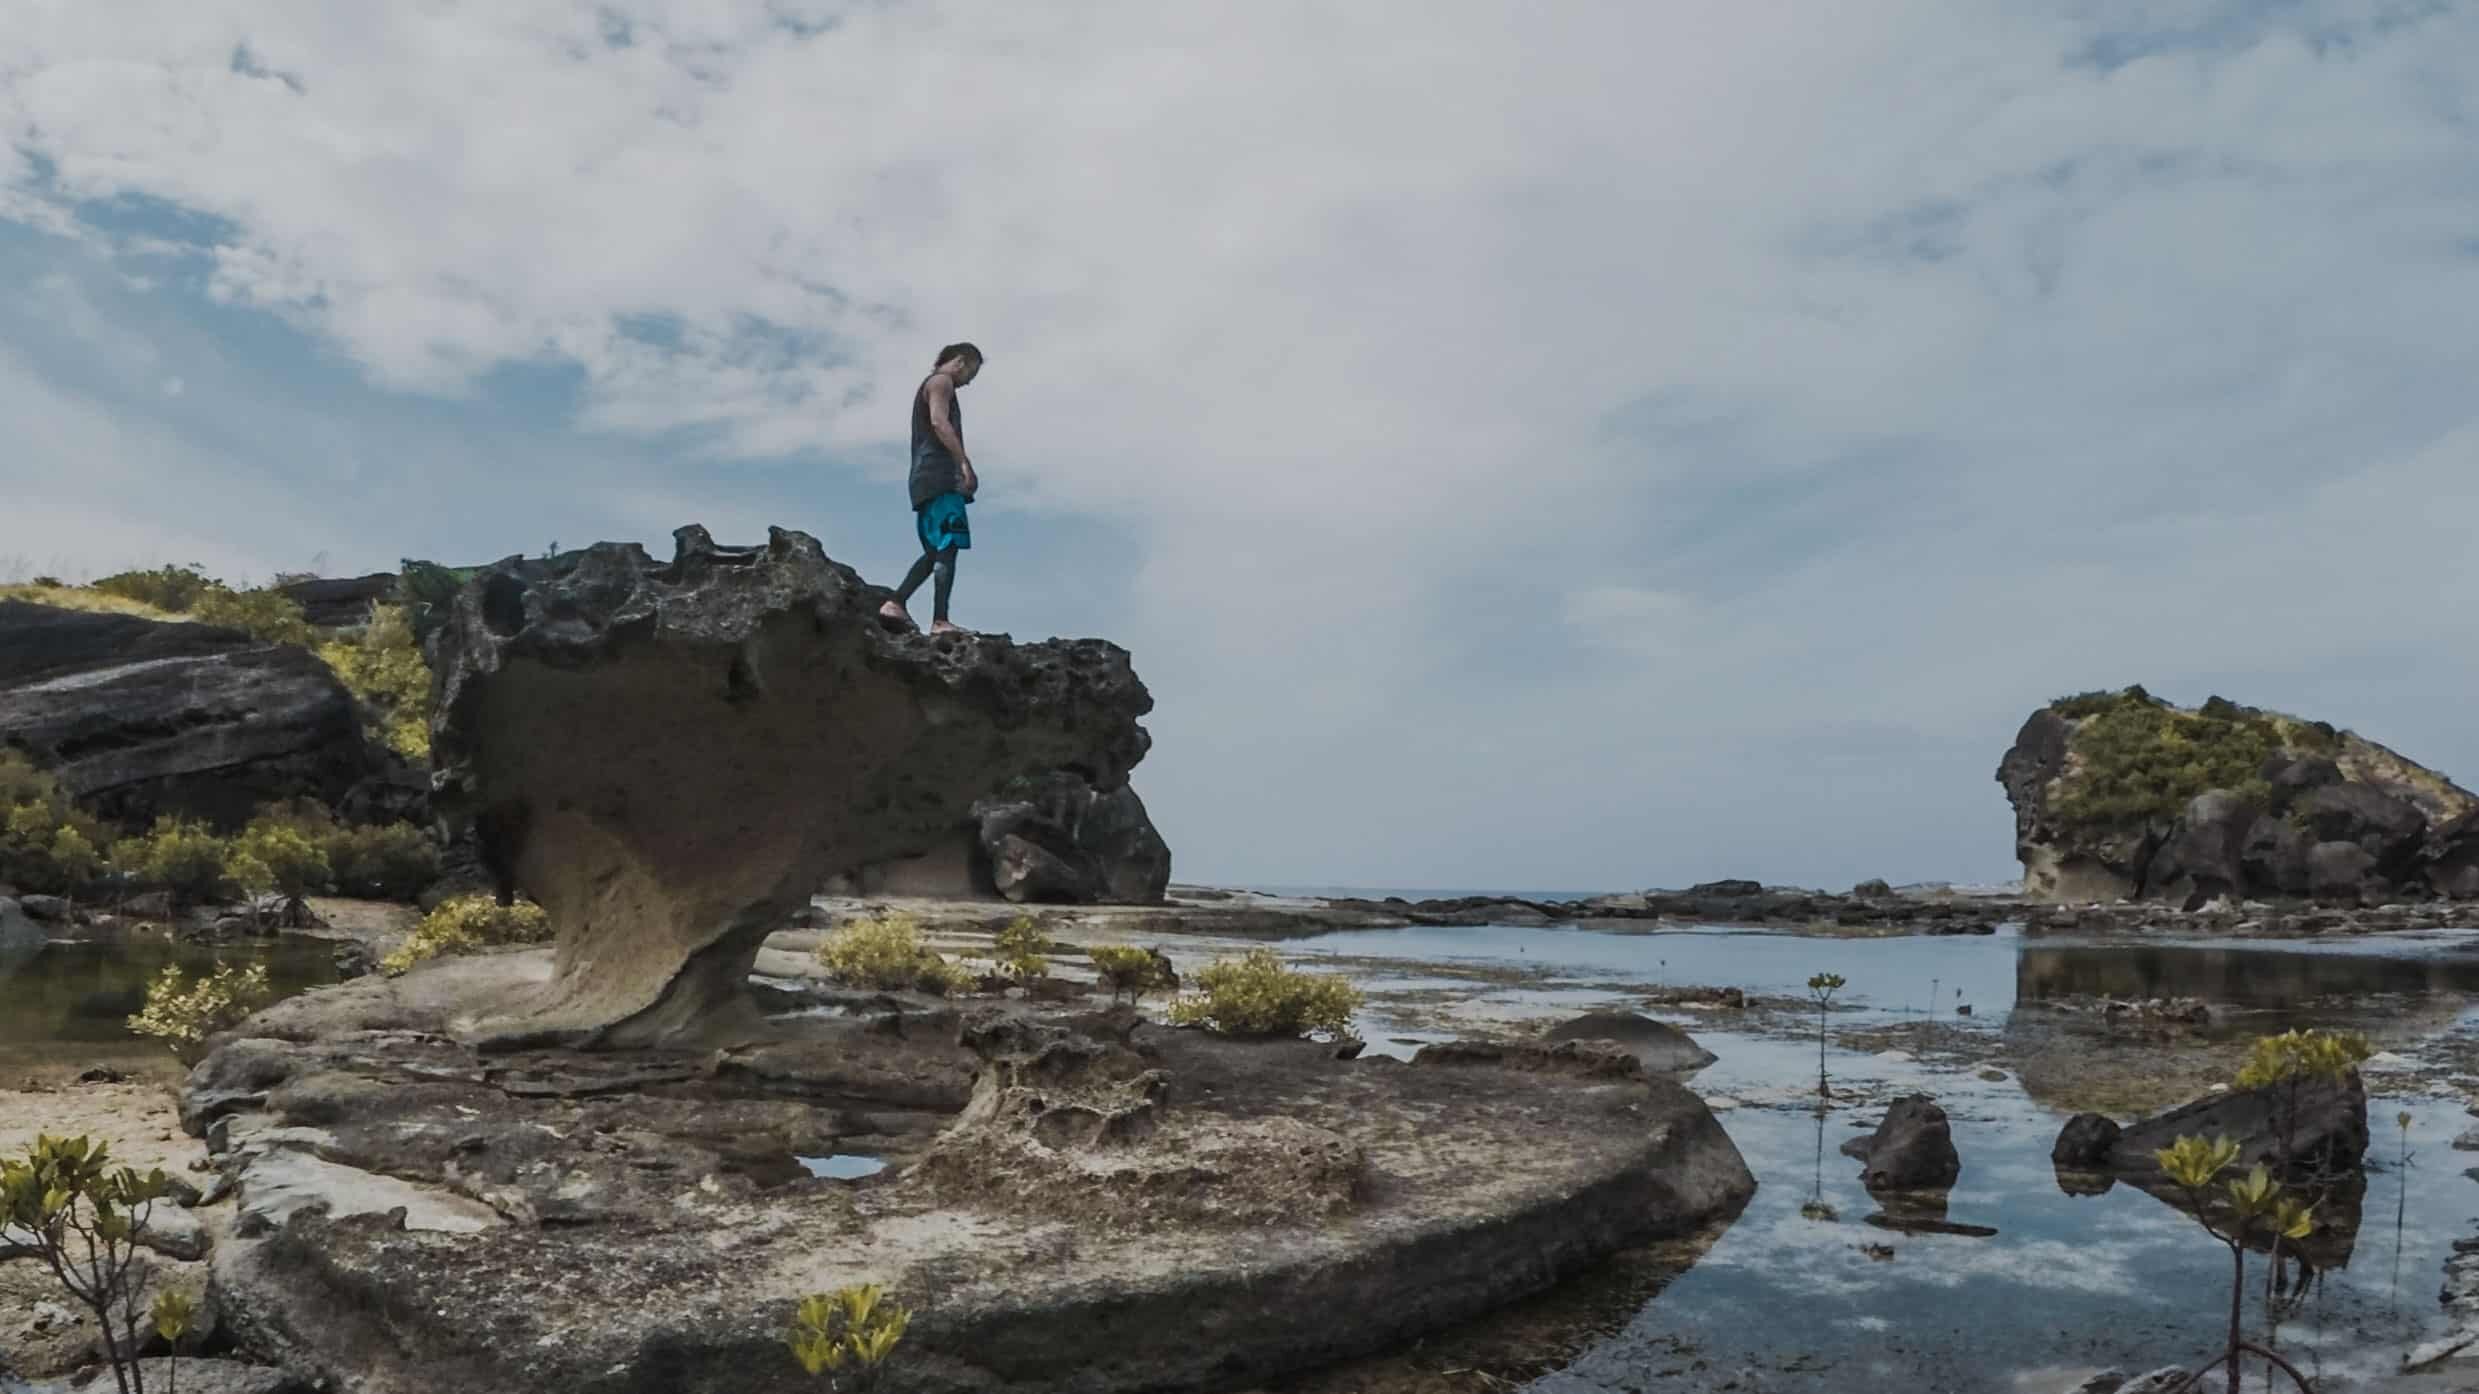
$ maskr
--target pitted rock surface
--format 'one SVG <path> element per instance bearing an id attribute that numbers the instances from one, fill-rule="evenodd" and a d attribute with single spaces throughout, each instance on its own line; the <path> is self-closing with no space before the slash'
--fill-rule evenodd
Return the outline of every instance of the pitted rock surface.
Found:
<path id="1" fill-rule="evenodd" d="M 467 582 L 431 643 L 439 702 L 433 739 L 435 806 L 453 821 L 473 826 L 483 862 L 503 887 L 541 902 L 556 931 L 556 971 L 542 994 L 502 1015 L 459 1023 L 463 1035 L 500 1046 L 561 1042 L 621 1045 L 685 1039 L 729 1017 L 763 936 L 786 923 L 831 874 L 927 850 L 965 818 L 976 798 L 1012 776 L 1072 769 L 1102 791 L 1119 788 L 1148 745 L 1138 720 L 1152 705 L 1124 650 L 1096 639 L 1017 644 L 1003 636 L 888 633 L 874 614 L 887 593 L 827 557 L 808 535 L 773 528 L 764 547 L 725 548 L 693 525 L 678 530 L 674 558 L 659 564 L 636 545 L 607 543 L 546 560 L 505 560 Z"/>

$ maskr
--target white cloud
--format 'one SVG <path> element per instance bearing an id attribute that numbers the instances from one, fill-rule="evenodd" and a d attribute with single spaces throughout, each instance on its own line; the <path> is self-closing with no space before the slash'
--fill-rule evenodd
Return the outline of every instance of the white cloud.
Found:
<path id="1" fill-rule="evenodd" d="M 1447 878 L 1484 845 L 1519 879 L 1689 877 L 1734 854 L 1845 880 L 1852 858 L 1925 860 L 1966 825 L 2006 848 L 1994 786 L 1886 753 L 1853 792 L 1918 810 L 1861 835 L 1832 808 L 1796 814 L 1795 733 L 1822 721 L 1925 733 L 1989 767 L 2029 703 L 2099 681 L 2256 679 L 2260 701 L 2311 695 L 2415 753 L 2479 763 L 2451 700 L 2479 677 L 2471 659 L 2428 658 L 2434 702 L 2405 704 L 2369 657 L 2434 644 L 2434 619 L 2406 601 L 2467 587 L 2479 271 L 2467 73 L 2479 65 L 2479 15 L 2304 4 L 2258 19 L 2217 4 L 2050 9 L 1899 0 L 1860 9 L 1384 3 L 1036 6 L 977 0 L 874 6 L 637 3 L 315 10 L 161 4 L 45 7 L 15 24 L 0 95 L 0 218 L 63 229 L 60 199 L 145 195 L 213 219 L 212 292 L 321 334 L 382 386 L 452 396 L 506 361 L 579 364 L 581 430 L 636 434 L 694 427 L 726 457 L 841 449 L 889 481 L 904 399 L 938 342 L 972 336 L 993 354 L 966 407 L 990 502 L 1112 520 L 1148 543 L 1122 630 L 1164 702 L 1145 788 L 1198 871 Z M 2127 32 L 2160 51 L 2113 66 L 2075 61 Z M 1413 808 L 1378 820 L 1350 796 L 1296 817 L 1309 788 Z M 1504 815 L 1519 802 L 1546 821 L 1511 847 Z"/>

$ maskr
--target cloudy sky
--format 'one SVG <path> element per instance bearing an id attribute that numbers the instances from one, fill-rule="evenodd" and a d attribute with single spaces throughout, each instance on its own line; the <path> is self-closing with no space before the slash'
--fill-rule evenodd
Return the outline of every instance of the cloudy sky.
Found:
<path id="1" fill-rule="evenodd" d="M 1742 875 L 1811 884 L 2012 875 L 2011 820 L 1993 768 L 2026 712 L 2058 693 L 2137 681 L 2186 702 L 2215 693 L 2328 718 L 2478 781 L 2479 196 L 2479 4 L 2398 0 L 1873 0 L 1864 6 L 1412 0 L 781 0 L 351 6 L 235 0 L 15 0 L 0 65 L 0 568 L 77 576 L 183 559 L 239 580 L 667 536 L 695 520 L 729 540 L 796 525 L 881 582 L 911 560 L 901 461 L 908 397 L 939 343 L 970 337 L 991 357 L 965 408 L 984 487 L 955 612 L 975 628 L 1120 640 L 1156 693 L 1155 750 L 1136 778 L 1189 880 L 1422 887 L 1607 888 Z"/>

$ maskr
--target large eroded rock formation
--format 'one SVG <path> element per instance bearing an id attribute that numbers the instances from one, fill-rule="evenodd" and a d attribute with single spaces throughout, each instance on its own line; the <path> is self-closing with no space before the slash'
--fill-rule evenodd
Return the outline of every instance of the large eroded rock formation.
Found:
<path id="1" fill-rule="evenodd" d="M 503 884 L 542 903 L 557 933 L 556 971 L 547 989 L 521 1009 L 462 1024 L 483 1041 L 656 1042 L 689 1033 L 738 998 L 761 940 L 806 902 L 831 871 L 923 852 L 949 832 L 978 798 L 1008 776 L 1071 769 L 1102 790 L 1118 788 L 1148 746 L 1138 720 L 1152 705 L 1124 650 L 1093 639 L 1019 645 L 1002 636 L 892 634 L 875 622 L 883 592 L 828 558 L 809 535 L 774 528 L 764 547 L 725 548 L 696 525 L 679 529 L 673 559 L 658 563 L 636 545 L 607 543 L 547 560 L 505 560 L 466 583 L 430 644 L 439 701 L 433 743 L 437 810 L 475 828 L 484 859 Z"/>
<path id="2" fill-rule="evenodd" d="M 235 629 L 0 601 L 0 745 L 21 750 L 100 816 L 136 827 L 165 812 L 198 816 L 227 825 L 245 820 L 260 802 L 308 795 L 333 804 L 380 764 L 363 737 L 351 696 L 322 661 L 299 646 L 262 643 Z"/>
<path id="3" fill-rule="evenodd" d="M 2062 900 L 2157 899 L 2192 907 L 2220 897 L 2313 899 L 2348 904 L 2444 896 L 2479 897 L 2479 796 L 2355 733 L 2213 698 L 2197 709 L 2177 708 L 2133 688 L 2117 694 L 2088 694 L 2049 705 L 2029 717 L 1996 772 L 2014 808 L 2026 894 Z"/>

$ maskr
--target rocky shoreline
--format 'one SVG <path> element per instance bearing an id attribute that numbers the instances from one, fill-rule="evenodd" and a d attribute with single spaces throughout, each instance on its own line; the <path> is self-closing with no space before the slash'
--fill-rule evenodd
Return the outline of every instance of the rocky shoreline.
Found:
<path id="1" fill-rule="evenodd" d="M 1864 889 L 1846 893 L 1727 880 L 1676 890 L 1649 890 L 1562 901 L 1486 896 L 1421 899 L 1308 898 L 1267 895 L 1241 890 L 1172 885 L 1165 905 L 1132 912 L 1169 930 L 1274 937 L 1356 928 L 1386 928 L 1425 925 L 1590 925 L 1601 928 L 1701 926 L 1862 934 L 1988 934 L 2002 924 L 2017 924 L 2026 932 L 2160 932 L 2281 937 L 2444 929 L 2479 925 L 2479 905 L 2441 898 L 2364 906 L 2321 904 L 2311 901 L 2212 901 L 2191 910 L 2167 902 L 2113 901 L 2062 903 L 2012 894 L 1925 890 Z"/>

